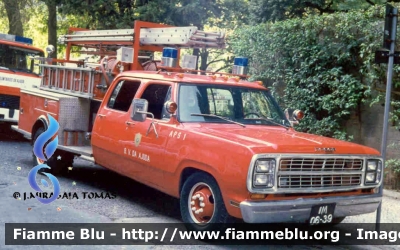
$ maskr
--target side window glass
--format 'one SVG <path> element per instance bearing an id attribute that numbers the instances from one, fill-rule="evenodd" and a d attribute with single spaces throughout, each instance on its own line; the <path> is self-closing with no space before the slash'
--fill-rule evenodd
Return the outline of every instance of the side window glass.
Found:
<path id="1" fill-rule="evenodd" d="M 129 109 L 133 99 L 140 85 L 140 82 L 136 81 L 132 81 L 122 80 L 117 85 L 113 91 L 108 103 L 107 106 L 109 108 L 125 112 L 127 112 Z"/>
<path id="2" fill-rule="evenodd" d="M 171 98 L 172 87 L 169 87 L 168 92 L 165 99 L 163 107 L 162 118 L 163 119 L 169 120 L 171 115 L 166 109 L 165 105 L 166 101 L 167 103 Z"/>
<path id="3" fill-rule="evenodd" d="M 109 100 L 107 107 L 110 108 L 114 108 L 115 101 L 121 88 L 123 83 L 124 83 L 124 81 L 120 81 L 116 86 Z"/>
<path id="4" fill-rule="evenodd" d="M 170 85 L 160 84 L 150 84 L 145 90 L 142 95 L 141 99 L 146 99 L 148 102 L 148 112 L 152 113 L 153 114 L 155 119 L 162 119 L 163 115 L 164 105 L 167 100 L 168 94 L 170 91 L 171 87 Z M 168 117 L 163 117 L 166 118 L 170 118 Z"/>
<path id="5" fill-rule="evenodd" d="M 0 66 L 8 68 L 14 68 L 13 64 L 12 63 L 12 59 L 13 55 L 11 50 L 10 50 L 8 45 L 0 45 L 0 56 L 1 60 L 0 62 Z"/>

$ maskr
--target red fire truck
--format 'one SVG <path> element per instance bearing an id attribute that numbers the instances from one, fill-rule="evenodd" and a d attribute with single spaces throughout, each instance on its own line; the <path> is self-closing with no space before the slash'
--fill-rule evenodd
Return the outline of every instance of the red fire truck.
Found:
<path id="1" fill-rule="evenodd" d="M 93 30 L 71 29 L 69 33 L 61 37 L 60 41 L 66 44 L 66 61 L 56 64 L 40 64 L 44 74 L 39 89 L 21 90 L 20 122 L 12 128 L 33 141 L 49 127 L 49 114 L 59 122 L 59 145 L 55 153 L 47 162 L 53 173 L 65 170 L 73 163 L 74 157 L 81 157 L 180 199 L 182 220 L 196 230 L 210 230 L 234 217 L 249 223 L 283 222 L 338 223 L 348 216 L 374 212 L 380 203 L 382 198 L 376 189 L 381 185 L 383 168 L 380 153 L 374 149 L 348 142 L 295 131 L 290 121 L 302 119 L 302 111 L 284 113 L 267 88 L 259 82 L 249 82 L 246 77 L 248 62 L 246 58 L 236 57 L 231 74 L 195 71 L 193 56 L 180 56 L 180 48 L 225 48 L 224 33 L 199 31 L 196 27 L 171 27 L 158 24 L 136 21 L 134 29 L 118 30 Z M 97 61 L 70 61 L 73 51 L 97 56 Z M 152 56 L 154 52 L 162 52 L 161 60 L 156 62 Z M 35 164 L 39 163 L 34 155 Z"/>
<path id="2" fill-rule="evenodd" d="M 38 88 L 41 81 L 39 67 L 34 64 L 33 58 L 38 57 L 44 57 L 44 52 L 40 49 L 32 46 L 33 42 L 30 38 L 7 34 L 0 34 L 0 122 L 9 122 L 14 123 L 18 122 L 20 102 L 20 88 Z"/>

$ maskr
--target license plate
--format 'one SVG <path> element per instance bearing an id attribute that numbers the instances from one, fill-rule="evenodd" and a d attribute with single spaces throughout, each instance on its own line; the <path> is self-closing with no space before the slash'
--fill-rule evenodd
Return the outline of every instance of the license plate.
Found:
<path id="1" fill-rule="evenodd" d="M 316 205 L 312 207 L 309 220 L 309 224 L 311 225 L 324 224 L 331 223 L 333 219 L 334 212 L 336 204 L 334 203 L 332 204 L 326 204 Z"/>

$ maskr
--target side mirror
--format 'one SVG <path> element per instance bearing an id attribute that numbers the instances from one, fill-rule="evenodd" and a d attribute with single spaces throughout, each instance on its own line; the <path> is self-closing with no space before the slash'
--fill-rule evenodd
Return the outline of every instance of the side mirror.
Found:
<path id="1" fill-rule="evenodd" d="M 297 110 L 293 111 L 293 112 L 292 116 L 294 120 L 299 121 L 303 119 L 304 117 L 304 112 L 300 110 Z"/>
<path id="2" fill-rule="evenodd" d="M 177 104 L 175 102 L 169 101 L 165 103 L 165 109 L 168 113 L 173 114 L 176 112 L 177 108 Z"/>
<path id="3" fill-rule="evenodd" d="M 149 126 L 147 131 L 146 136 L 148 136 L 150 132 L 150 130 L 152 127 L 156 135 L 156 138 L 158 138 L 158 133 L 155 125 L 156 121 L 154 121 L 154 116 L 153 114 L 148 112 L 148 101 L 144 99 L 133 99 L 132 101 L 132 105 L 131 118 L 132 120 L 140 122 L 144 122 L 146 119 L 147 115 L 149 115 L 152 117 L 152 121 Z"/>
<path id="4" fill-rule="evenodd" d="M 133 99 L 132 104 L 131 119 L 135 121 L 142 122 L 143 122 L 146 120 L 148 108 L 148 101 L 144 99 Z"/>
<path id="5" fill-rule="evenodd" d="M 304 117 L 304 112 L 300 110 L 296 109 L 297 110 L 291 109 L 285 109 L 284 113 L 285 113 L 286 118 L 289 120 L 292 125 L 298 124 L 300 120 L 302 120 Z"/>

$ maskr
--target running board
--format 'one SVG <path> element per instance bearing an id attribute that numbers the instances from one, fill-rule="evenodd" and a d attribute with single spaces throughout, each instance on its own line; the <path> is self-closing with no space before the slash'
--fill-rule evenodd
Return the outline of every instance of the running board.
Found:
<path id="1" fill-rule="evenodd" d="M 62 150 L 76 154 L 83 156 L 89 157 L 93 157 L 93 154 L 91 146 L 68 146 L 58 145 L 58 148 Z"/>
<path id="2" fill-rule="evenodd" d="M 94 157 L 90 157 L 82 155 L 83 156 L 78 157 L 80 158 L 87 161 L 95 163 L 95 161 Z"/>
<path id="3" fill-rule="evenodd" d="M 13 125 L 12 124 L 11 129 L 20 133 L 25 137 L 23 138 L 29 139 L 27 140 L 31 140 L 31 133 L 24 131 L 26 130 L 19 129 L 18 125 Z"/>

